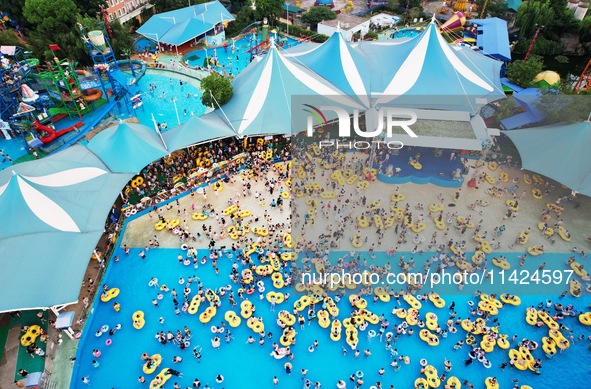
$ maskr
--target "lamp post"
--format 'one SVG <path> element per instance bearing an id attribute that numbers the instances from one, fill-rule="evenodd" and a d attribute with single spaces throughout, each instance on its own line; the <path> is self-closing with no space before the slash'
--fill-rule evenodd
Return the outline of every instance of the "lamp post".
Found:
<path id="1" fill-rule="evenodd" d="M 181 124 L 179 115 L 178 110 L 176 103 L 177 98 L 175 97 L 174 96 L 171 100 L 173 101 L 174 106 L 177 119 L 179 125 Z"/>

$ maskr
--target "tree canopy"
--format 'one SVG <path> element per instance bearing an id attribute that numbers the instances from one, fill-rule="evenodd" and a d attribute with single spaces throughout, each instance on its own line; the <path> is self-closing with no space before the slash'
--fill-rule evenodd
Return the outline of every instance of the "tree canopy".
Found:
<path id="1" fill-rule="evenodd" d="M 274 24 L 275 21 L 279 19 L 283 11 L 283 6 L 284 0 L 256 0 L 255 18 L 260 21 L 267 17 L 270 24 Z"/>
<path id="2" fill-rule="evenodd" d="M 515 21 L 517 27 L 519 27 L 521 36 L 529 37 L 533 36 L 537 28 L 541 27 L 541 34 L 547 38 L 553 40 L 558 41 L 562 33 L 567 32 L 571 32 L 576 33 L 579 27 L 579 23 L 575 20 L 573 11 L 567 8 L 563 0 L 532 0 L 522 3 L 518 10 Z"/>
<path id="3" fill-rule="evenodd" d="M 507 67 L 507 78 L 513 83 L 525 88 L 529 87 L 532 83 L 537 74 L 541 72 L 543 68 L 543 64 L 541 60 L 535 57 L 533 57 L 528 59 L 528 61 L 516 60 L 510 63 Z"/>
<path id="4" fill-rule="evenodd" d="M 302 22 L 307 23 L 311 25 L 315 25 L 322 21 L 327 20 L 332 20 L 336 19 L 337 15 L 330 8 L 323 6 L 313 6 L 308 9 L 308 11 L 303 14 L 301 18 Z"/>
<path id="5" fill-rule="evenodd" d="M 230 100 L 233 94 L 233 87 L 230 81 L 217 73 L 214 73 L 201 80 L 201 87 L 203 94 L 201 100 L 204 105 L 215 109 L 225 104 Z"/>

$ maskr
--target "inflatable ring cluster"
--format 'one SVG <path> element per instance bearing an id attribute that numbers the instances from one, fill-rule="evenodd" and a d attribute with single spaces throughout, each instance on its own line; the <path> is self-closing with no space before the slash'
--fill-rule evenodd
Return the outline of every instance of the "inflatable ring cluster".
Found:
<path id="1" fill-rule="evenodd" d="M 529 325 L 536 326 L 537 324 L 537 320 L 538 316 L 537 311 L 533 308 L 527 308 L 526 311 L 526 321 Z"/>
<path id="2" fill-rule="evenodd" d="M 292 326 L 294 325 L 296 321 L 296 317 L 292 314 L 285 310 L 283 310 L 278 313 L 278 320 L 284 324 L 286 326 Z"/>
<path id="3" fill-rule="evenodd" d="M 276 300 L 274 301 L 276 304 L 280 304 L 284 302 L 285 297 L 284 297 L 283 293 L 270 291 L 270 292 L 267 293 L 266 298 L 268 302 L 273 302 L 273 298 Z"/>
<path id="4" fill-rule="evenodd" d="M 578 318 L 580 323 L 587 326 L 591 326 L 591 312 L 587 312 L 585 313 L 581 313 Z"/>
<path id="5" fill-rule="evenodd" d="M 224 318 L 232 328 L 238 327 L 241 323 L 241 318 L 233 311 L 230 310 L 225 313 Z"/>
<path id="6" fill-rule="evenodd" d="M 431 365 L 427 365 L 424 369 L 424 373 L 426 377 L 427 382 L 430 387 L 435 388 L 439 387 L 441 383 L 440 379 L 439 379 L 437 371 L 435 367 Z"/>
<path id="7" fill-rule="evenodd" d="M 164 230 L 167 226 L 167 223 L 164 221 L 158 221 L 154 226 L 155 230 L 158 231 Z"/>
<path id="8" fill-rule="evenodd" d="M 253 313 L 253 305 L 249 300 L 245 300 L 241 302 L 240 306 L 241 310 L 240 314 L 242 318 L 247 319 L 251 317 Z"/>
<path id="9" fill-rule="evenodd" d="M 196 314 L 198 310 L 201 303 L 201 296 L 197 294 L 198 295 L 193 296 L 189 305 L 187 312 L 192 315 Z"/>
<path id="10" fill-rule="evenodd" d="M 500 297 L 501 301 L 506 304 L 514 305 L 515 306 L 519 306 L 521 303 L 521 301 L 519 297 L 514 295 L 506 294 L 501 294 Z"/>
<path id="11" fill-rule="evenodd" d="M 503 258 L 499 259 L 495 257 L 495 258 L 492 259 L 493 266 L 494 265 L 504 270 L 508 270 L 512 267 L 511 266 L 506 259 Z"/>
<path id="12" fill-rule="evenodd" d="M 224 215 L 225 216 L 229 216 L 234 213 L 238 210 L 238 205 L 236 204 L 232 204 L 223 210 L 222 212 Z"/>
<path id="13" fill-rule="evenodd" d="M 251 329 L 256 333 L 260 334 L 264 334 L 265 332 L 264 325 L 260 319 L 254 317 L 250 317 L 247 321 L 247 327 Z"/>
<path id="14" fill-rule="evenodd" d="M 193 213 L 192 218 L 193 220 L 200 221 L 206 220 L 208 217 L 208 215 L 201 213 Z"/>
<path id="15" fill-rule="evenodd" d="M 420 310 L 422 306 L 422 305 L 413 295 L 406 293 L 408 294 L 404 294 L 403 299 L 413 308 L 417 310 Z"/>
<path id="16" fill-rule="evenodd" d="M 134 312 L 132 316 L 133 323 L 133 327 L 138 330 L 143 328 L 145 324 L 144 312 L 140 310 L 135 312 Z"/>
<path id="17" fill-rule="evenodd" d="M 162 358 L 161 354 L 153 354 L 153 355 L 149 357 L 149 358 L 143 366 L 143 370 L 144 374 L 151 374 L 160 366 L 162 362 Z"/>
<path id="18" fill-rule="evenodd" d="M 431 312 L 428 312 L 426 316 L 426 325 L 429 330 L 434 331 L 439 327 L 438 322 L 437 323 L 438 318 L 437 315 Z"/>
<path id="19" fill-rule="evenodd" d="M 144 178 L 141 176 L 137 176 L 131 180 L 131 185 L 134 189 L 139 187 L 144 184 Z"/>
<path id="20" fill-rule="evenodd" d="M 204 324 L 206 324 L 215 316 L 217 312 L 217 309 L 214 305 L 207 307 L 204 312 L 202 312 L 199 316 L 199 321 Z"/>
<path id="21" fill-rule="evenodd" d="M 429 300 L 438 308 L 443 308 L 445 305 L 446 304 L 444 299 L 441 298 L 438 294 L 434 292 L 430 292 L 428 295 Z"/>
<path id="22" fill-rule="evenodd" d="M 162 387 L 172 376 L 173 375 L 169 373 L 169 368 L 164 368 L 154 379 L 150 382 L 149 389 L 158 389 Z M 158 383 L 157 378 L 160 378 L 160 383 Z"/>
<path id="23" fill-rule="evenodd" d="M 397 202 L 404 201 L 405 199 L 405 195 L 401 194 L 396 194 L 392 195 L 391 198 L 390 198 L 392 202 Z"/>
<path id="24" fill-rule="evenodd" d="M 443 211 L 444 207 L 440 204 L 439 204 L 434 203 L 429 205 L 429 211 L 434 212 L 432 213 L 436 213 L 438 212 Z"/>
<path id="25" fill-rule="evenodd" d="M 333 320 L 331 325 L 330 336 L 331 340 L 336 341 L 334 342 L 339 341 L 341 337 L 342 327 L 340 320 L 336 319 L 334 320 Z"/>
<path id="26" fill-rule="evenodd" d="M 354 248 L 359 248 L 363 245 L 364 241 L 362 238 L 362 236 L 358 234 L 355 234 L 352 239 L 351 243 Z"/>
<path id="27" fill-rule="evenodd" d="M 27 330 L 24 335 L 23 334 L 20 341 L 22 346 L 27 347 L 31 345 L 36 341 L 37 337 L 41 335 L 41 327 L 38 325 L 31 325 Z"/>
<path id="28" fill-rule="evenodd" d="M 375 288 L 374 289 L 374 293 L 382 302 L 386 302 L 386 303 L 390 301 L 390 296 L 383 287 L 377 287 Z"/>
<path id="29" fill-rule="evenodd" d="M 118 288 L 111 288 L 101 294 L 101 301 L 103 302 L 107 302 L 116 297 L 119 295 L 120 291 Z"/>

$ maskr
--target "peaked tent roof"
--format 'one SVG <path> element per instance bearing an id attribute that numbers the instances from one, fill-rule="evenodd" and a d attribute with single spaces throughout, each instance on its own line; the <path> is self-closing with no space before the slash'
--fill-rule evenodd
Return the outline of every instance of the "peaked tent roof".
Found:
<path id="1" fill-rule="evenodd" d="M 151 162 L 168 154 L 155 130 L 140 124 L 126 123 L 122 123 L 104 130 L 91 139 L 87 147 L 97 155 L 109 168 L 112 172 L 122 172 L 137 173 L 144 167 Z"/>
<path id="2" fill-rule="evenodd" d="M 234 18 L 219 1 L 211 1 L 211 2 L 193 5 L 188 7 L 154 15 L 143 25 L 136 31 L 140 34 L 152 40 L 174 45 L 180 45 L 205 33 L 213 29 L 215 25 L 224 21 L 233 21 Z"/>
<path id="3" fill-rule="evenodd" d="M 397 105 L 409 105 L 422 108 L 477 111 L 479 107 L 488 103 L 505 97 L 498 74 L 502 63 L 485 57 L 479 58 L 479 67 L 474 63 L 476 57 L 472 56 L 465 51 L 454 47 L 447 43 L 438 30 L 435 22 L 431 22 L 422 34 L 407 42 L 404 46 L 413 46 L 408 55 L 403 55 L 400 66 L 395 65 L 396 72 L 383 88 L 373 87 L 374 91 L 382 91 L 377 102 L 383 104 L 391 102 Z M 490 61 L 488 67 L 498 70 L 494 72 L 484 71 L 478 68 Z M 435 86 L 439 86 L 440 93 L 434 93 Z M 374 63 L 384 64 L 382 60 L 378 59 Z"/>
<path id="4" fill-rule="evenodd" d="M 211 113 L 204 115 L 191 117 L 187 122 L 164 133 L 163 137 L 167 145 L 170 150 L 176 150 L 194 144 L 219 138 L 231 137 L 236 135 L 232 128 L 215 113 Z"/>
<path id="5" fill-rule="evenodd" d="M 299 101 L 318 105 L 329 102 L 347 107 L 362 108 L 359 104 L 345 95 L 342 91 L 307 68 L 289 61 L 280 54 L 276 48 L 271 48 L 267 54 L 257 64 L 252 64 L 235 79 L 234 86 L 234 96 L 222 109 L 239 136 L 267 134 L 290 134 L 292 130 L 292 103 L 297 103 L 298 96 L 303 96 Z"/>
<path id="6" fill-rule="evenodd" d="M 118 193 L 132 175 L 111 173 L 98 157 L 82 145 L 75 145 L 63 151 L 39 160 L 26 162 L 0 172 L 0 216 L 5 224 L 12 227 L 0 230 L 0 293 L 4 297 L 0 301 L 0 312 L 21 309 L 46 308 L 53 305 L 65 304 L 77 301 L 81 282 L 88 265 L 88 260 L 103 232 L 105 220 Z M 43 249 L 37 253 L 30 254 L 27 249 L 32 246 Z M 44 285 L 44 289 L 31 288 L 31 285 Z"/>
<path id="7" fill-rule="evenodd" d="M 370 106 L 369 98 L 371 89 L 370 86 L 369 72 L 363 71 L 368 68 L 368 61 L 363 54 L 352 49 L 345 40 L 340 32 L 336 32 L 326 41 L 321 45 L 314 48 L 306 52 L 285 54 L 284 56 L 297 63 L 303 64 L 336 86 L 350 96 L 357 96 L 367 108 Z"/>
<path id="8" fill-rule="evenodd" d="M 591 142 L 591 122 L 584 122 L 574 124 L 538 127 L 521 130 L 504 132 L 516 146 L 521 157 L 523 168 L 546 176 L 584 195 L 591 196 L 591 154 L 588 149 Z M 572 158 L 564 158 L 569 155 L 577 156 L 578 160 L 574 164 Z"/>

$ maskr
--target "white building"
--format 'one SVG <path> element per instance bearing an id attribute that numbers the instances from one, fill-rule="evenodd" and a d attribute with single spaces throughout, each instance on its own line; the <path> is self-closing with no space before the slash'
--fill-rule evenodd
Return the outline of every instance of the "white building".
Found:
<path id="1" fill-rule="evenodd" d="M 362 38 L 369 30 L 370 24 L 370 20 L 356 16 L 345 14 L 339 14 L 336 19 L 323 21 L 318 23 L 317 30 L 318 33 L 330 36 L 338 29 L 347 41 L 351 41 L 354 33 L 360 32 Z"/>

